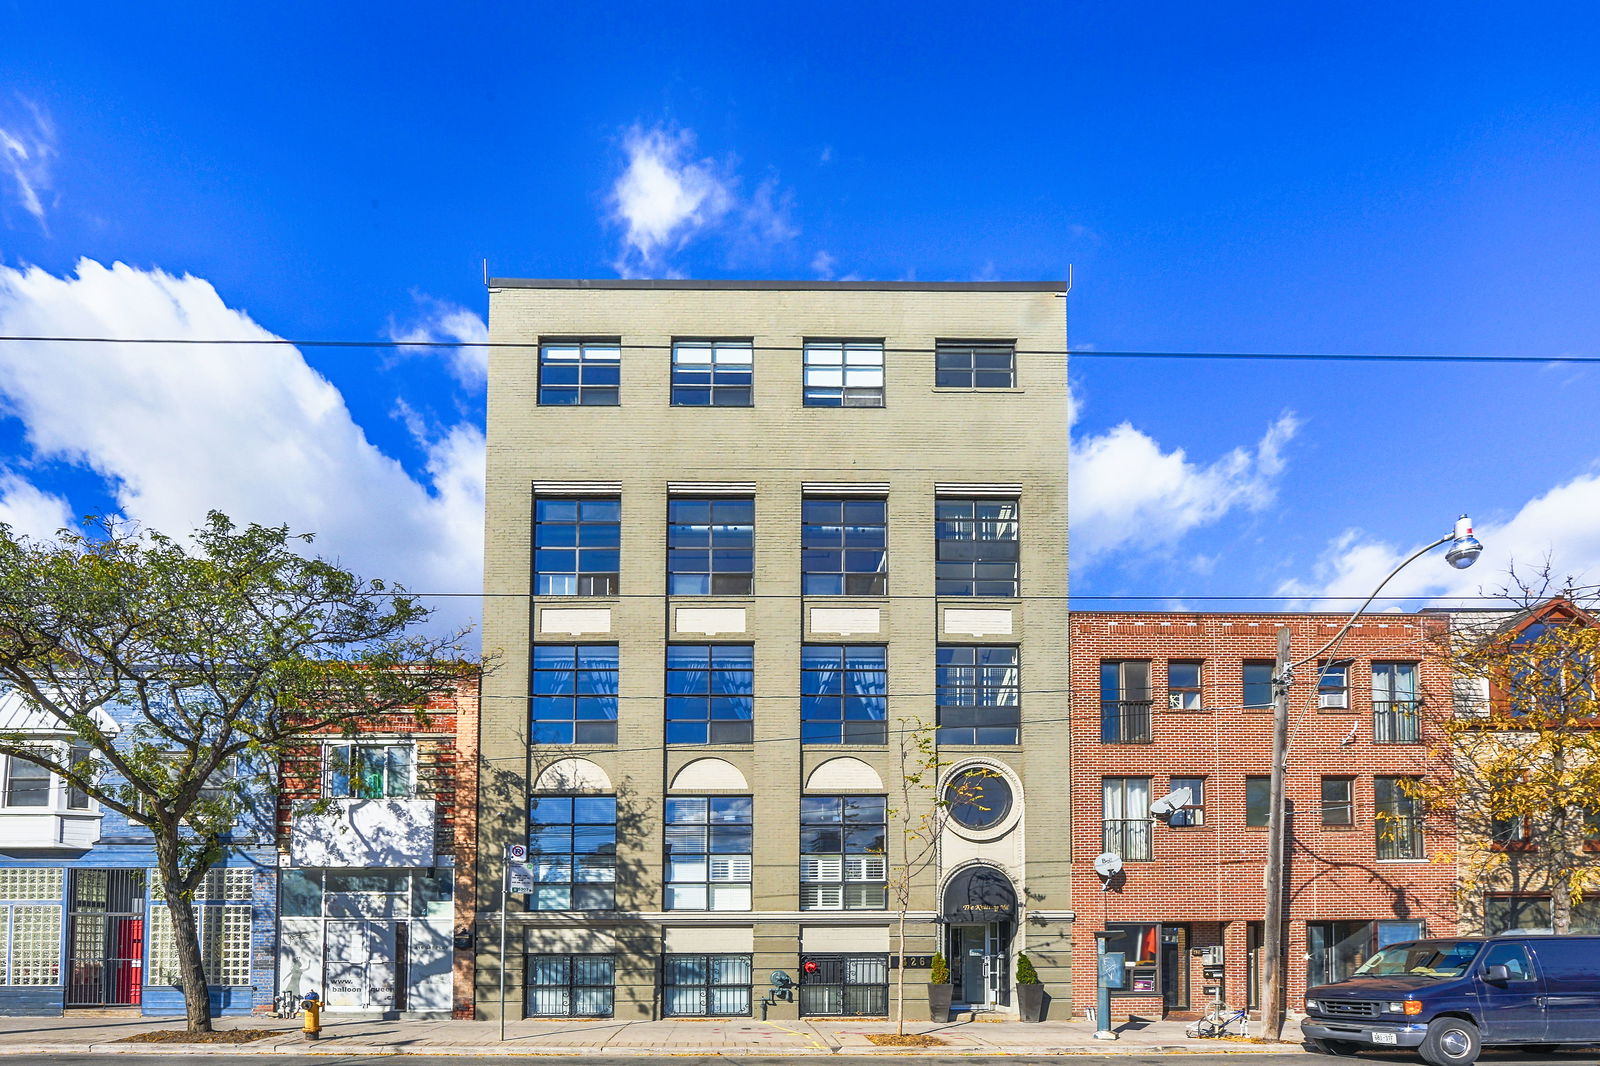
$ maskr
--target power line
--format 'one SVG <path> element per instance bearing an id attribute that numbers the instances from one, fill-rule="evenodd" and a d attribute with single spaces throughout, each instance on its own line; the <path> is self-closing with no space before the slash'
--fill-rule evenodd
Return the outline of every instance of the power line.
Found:
<path id="1" fill-rule="evenodd" d="M 1577 364 L 1600 363 L 1600 355 L 1491 355 L 1391 353 L 1235 352 L 1071 349 L 1014 349 L 1015 354 L 1085 358 L 1211 360 L 1408 362 L 1413 363 Z M 355 349 L 460 348 L 503 349 L 538 349 L 541 341 L 509 342 L 457 340 L 349 340 L 276 338 L 167 338 L 43 335 L 0 335 L 0 342 L 94 344 L 217 346 L 287 346 L 301 348 Z M 611 346 L 632 350 L 671 350 L 674 345 L 620 342 Z M 929 347 L 885 347 L 883 352 L 898 354 L 935 354 L 938 349 Z M 754 346 L 760 351 L 804 351 L 805 345 L 761 345 Z"/>

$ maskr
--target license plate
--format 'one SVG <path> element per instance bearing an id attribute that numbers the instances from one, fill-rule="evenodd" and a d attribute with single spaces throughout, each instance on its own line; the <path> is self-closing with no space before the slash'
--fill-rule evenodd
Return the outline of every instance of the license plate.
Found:
<path id="1" fill-rule="evenodd" d="M 1388 1044 L 1392 1045 L 1397 1044 L 1397 1034 L 1386 1032 L 1373 1032 L 1370 1035 L 1373 1042 L 1377 1044 Z"/>

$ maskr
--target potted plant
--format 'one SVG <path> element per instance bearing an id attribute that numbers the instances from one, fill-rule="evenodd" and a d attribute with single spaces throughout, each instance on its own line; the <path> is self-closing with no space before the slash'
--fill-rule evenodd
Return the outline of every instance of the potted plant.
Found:
<path id="1" fill-rule="evenodd" d="M 1025 1022 L 1039 1022 L 1043 1020 L 1044 998 L 1044 987 L 1040 982 L 1036 969 L 1026 954 L 1018 954 L 1017 959 L 1015 980 L 1017 997 L 1021 1020 Z"/>
<path id="2" fill-rule="evenodd" d="M 929 983 L 927 984 L 929 1021 L 944 1023 L 948 1021 L 952 995 L 949 970 L 945 957 L 940 953 L 935 953 L 932 958 Z"/>

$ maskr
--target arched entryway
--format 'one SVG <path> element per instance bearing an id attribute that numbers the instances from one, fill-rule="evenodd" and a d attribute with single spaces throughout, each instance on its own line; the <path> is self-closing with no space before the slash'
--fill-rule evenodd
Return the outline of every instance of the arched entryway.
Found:
<path id="1" fill-rule="evenodd" d="M 1009 1006 L 1011 981 L 1009 948 L 1015 926 L 1017 899 L 1011 880 L 1002 870 L 977 864 L 958 871 L 947 884 L 942 897 L 941 915 L 946 927 L 946 952 L 952 976 L 953 1000 L 972 1009 L 994 1009 Z"/>

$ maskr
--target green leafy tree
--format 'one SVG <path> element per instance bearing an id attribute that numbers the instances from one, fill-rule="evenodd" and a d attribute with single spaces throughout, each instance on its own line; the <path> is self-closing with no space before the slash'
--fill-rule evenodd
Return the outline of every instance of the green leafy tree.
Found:
<path id="1" fill-rule="evenodd" d="M 189 1031 L 211 1031 L 210 1005 L 194 908 L 195 889 L 226 850 L 236 824 L 258 815 L 269 825 L 271 796 L 283 755 L 330 732 L 355 732 L 367 721 L 397 714 L 424 716 L 429 697 L 450 691 L 478 670 L 460 646 L 463 634 L 429 635 L 422 628 L 431 612 L 403 589 L 361 578 L 332 562 L 300 553 L 312 536 L 254 524 L 242 529 L 216 511 L 185 540 L 103 519 L 87 519 L 83 533 L 63 529 L 53 542 L 24 538 L 0 524 L 0 684 L 26 703 L 31 728 L 0 732 L 0 754 L 34 763 L 152 834 L 160 884 L 169 910 Z"/>
<path id="2" fill-rule="evenodd" d="M 1523 589 L 1521 610 L 1485 617 L 1462 616 L 1441 653 L 1452 667 L 1457 691 L 1452 712 L 1443 718 L 1431 772 L 1412 782 L 1407 790 L 1428 816 L 1453 820 L 1458 842 L 1454 852 L 1438 857 L 1455 862 L 1462 909 L 1487 921 L 1488 900 L 1499 895 L 1513 900 L 1549 897 L 1548 924 L 1559 934 L 1571 931 L 1573 908 L 1600 887 L 1600 731 L 1596 670 L 1600 663 L 1600 626 L 1591 603 L 1567 595 L 1546 599 Z"/>

